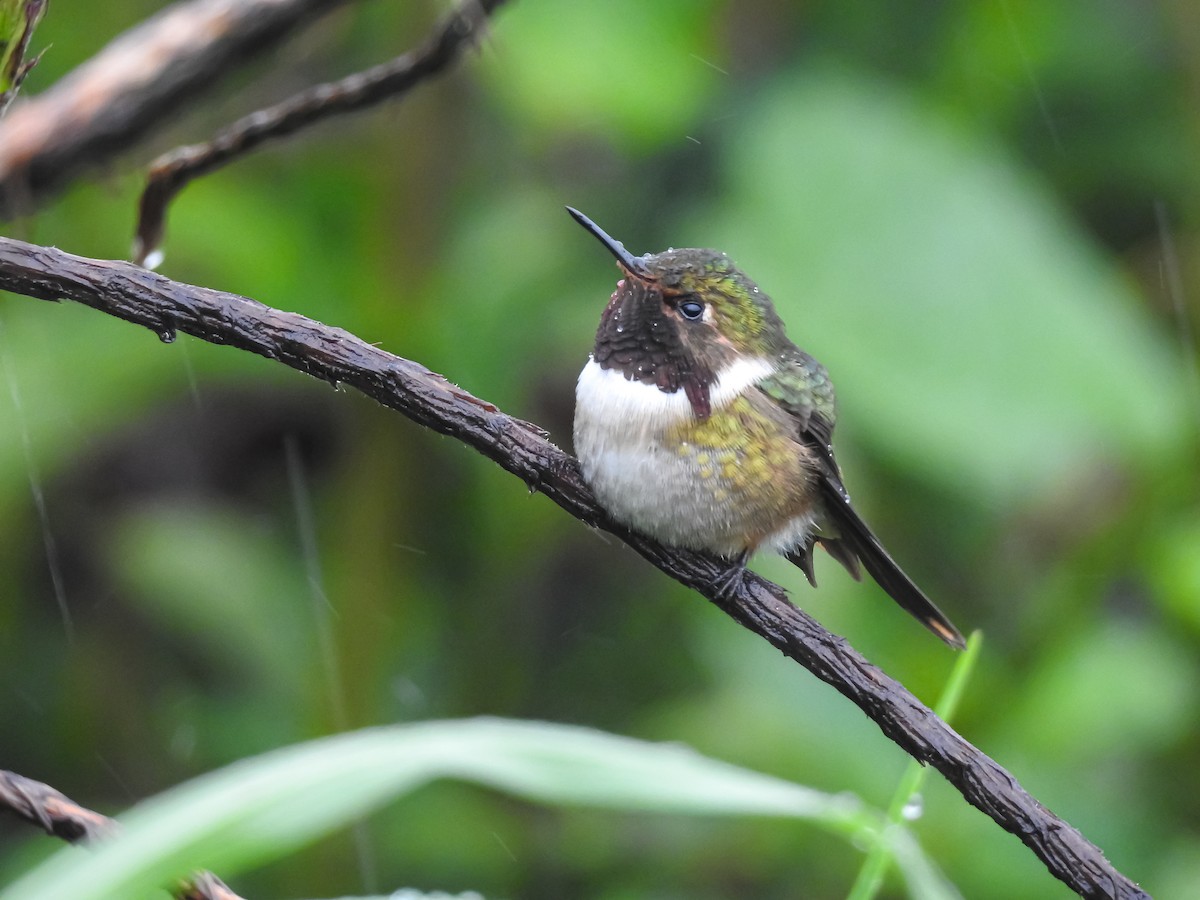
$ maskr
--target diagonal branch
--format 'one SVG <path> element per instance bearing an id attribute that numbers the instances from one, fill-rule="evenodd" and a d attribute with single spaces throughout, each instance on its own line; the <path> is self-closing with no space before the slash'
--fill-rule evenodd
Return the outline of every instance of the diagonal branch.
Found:
<path id="1" fill-rule="evenodd" d="M 119 831 L 118 822 L 82 806 L 48 785 L 9 771 L 0 770 L 0 810 L 7 809 L 27 822 L 42 828 L 49 834 L 72 843 L 91 843 L 113 836 Z M 179 885 L 173 893 L 178 900 L 241 900 L 220 879 L 208 872 L 200 872 Z"/>
<path id="2" fill-rule="evenodd" d="M 970 802 L 1027 845 L 1054 875 L 1085 898 L 1144 898 L 1149 896 L 1108 862 L 1099 849 L 1028 794 L 1011 774 L 956 733 L 907 690 L 787 600 L 782 588 L 749 572 L 737 594 L 722 600 L 714 582 L 724 567 L 716 557 L 668 548 L 610 521 L 582 480 L 576 460 L 553 445 L 535 425 L 511 417 L 415 362 L 396 357 L 340 329 L 236 295 L 179 283 L 127 263 L 84 258 L 0 237 L 0 288 L 43 299 L 68 298 L 150 329 L 170 340 L 176 329 L 212 343 L 225 344 L 272 359 L 328 382 L 349 385 L 425 426 L 469 444 L 582 521 L 615 534 L 667 574 L 706 597 L 729 615 L 850 699 L 909 755 L 938 769 Z"/>
<path id="3" fill-rule="evenodd" d="M 331 83 L 316 85 L 274 106 L 259 110 L 229 125 L 208 142 L 179 147 L 157 158 L 151 165 L 146 186 L 141 197 L 133 260 L 140 265 L 158 253 L 164 232 L 167 208 L 175 196 L 191 181 L 236 160 L 270 140 L 282 138 L 331 117 L 358 110 L 403 94 L 424 80 L 443 71 L 477 40 L 484 20 L 504 0 L 466 0 L 460 8 L 448 15 L 422 46 L 391 61 Z"/>

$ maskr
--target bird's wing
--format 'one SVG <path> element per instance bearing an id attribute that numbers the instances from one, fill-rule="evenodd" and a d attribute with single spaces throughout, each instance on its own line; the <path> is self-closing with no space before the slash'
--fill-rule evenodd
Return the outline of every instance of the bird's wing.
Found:
<path id="1" fill-rule="evenodd" d="M 966 646 L 961 633 L 895 562 L 853 507 L 832 449 L 832 434 L 836 418 L 834 391 L 826 371 L 816 360 L 799 350 L 787 358 L 779 371 L 758 383 L 758 387 L 785 410 L 795 421 L 798 439 L 812 454 L 818 465 L 817 480 L 824 516 L 818 531 L 786 557 L 803 570 L 810 583 L 815 584 L 812 560 L 813 544 L 818 542 L 858 580 L 860 564 L 897 603 L 948 644 L 960 649 Z"/>
<path id="2" fill-rule="evenodd" d="M 832 449 L 832 434 L 836 417 L 834 388 L 824 367 L 812 357 L 793 347 L 791 352 L 786 353 L 779 368 L 773 373 L 757 383 L 757 387 L 792 418 L 801 441 L 813 451 L 824 472 L 840 482 L 840 473 Z"/>

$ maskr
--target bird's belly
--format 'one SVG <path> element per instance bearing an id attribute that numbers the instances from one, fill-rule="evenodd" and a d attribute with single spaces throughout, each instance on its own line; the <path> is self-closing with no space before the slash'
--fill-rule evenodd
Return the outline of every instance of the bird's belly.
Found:
<path id="1" fill-rule="evenodd" d="M 664 408 L 662 392 L 652 386 L 638 385 L 655 409 L 643 415 L 628 402 L 620 409 L 607 400 L 597 402 L 584 391 L 578 391 L 574 437 L 583 475 L 604 508 L 620 522 L 670 545 L 712 551 L 728 556 L 762 547 L 786 552 L 801 542 L 812 526 L 809 473 L 803 448 L 774 422 L 757 414 L 753 404 L 745 397 L 736 397 L 702 422 L 696 420 L 680 391 L 680 408 Z"/>
<path id="2" fill-rule="evenodd" d="M 593 454 L 580 452 L 583 474 L 603 507 L 617 520 L 670 545 L 699 549 L 708 549 L 727 555 L 736 554 L 746 547 L 744 522 L 721 488 L 700 474 L 699 466 L 678 458 L 674 453 L 656 442 L 642 447 L 608 448 Z"/>

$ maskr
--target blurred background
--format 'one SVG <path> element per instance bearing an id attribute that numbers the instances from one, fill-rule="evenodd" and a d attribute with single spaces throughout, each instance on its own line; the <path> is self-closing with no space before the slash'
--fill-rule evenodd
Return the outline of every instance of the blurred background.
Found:
<path id="1" fill-rule="evenodd" d="M 407 98 L 274 145 L 186 189 L 172 211 L 163 274 L 315 317 L 424 364 L 569 446 L 574 383 L 618 271 L 561 208 L 576 205 L 637 253 L 685 245 L 723 248 L 775 299 L 793 339 L 828 365 L 839 391 L 838 453 L 857 504 L 901 563 L 964 631 L 982 629 L 987 645 L 955 726 L 1157 897 L 1195 897 L 1200 883 L 1200 392 L 1196 353 L 1200 195 L 1200 15 L 1188 0 L 1003 0 L 874 4 L 772 0 L 620 0 L 591 4 L 522 0 L 499 10 L 480 54 Z M 584 724 L 642 738 L 683 742 L 717 758 L 885 806 L 908 758 L 850 703 L 613 540 L 592 532 L 480 456 L 366 400 L 256 357 L 182 336 L 174 343 L 84 308 L 3 295 L 0 319 L 0 763 L 106 813 L 233 760 L 323 734 L 375 724 L 484 714 Z M 321 896 L 406 885 L 507 898 L 844 897 L 862 855 L 807 824 L 549 811 L 461 785 L 434 785 L 368 821 L 373 860 L 364 869 L 347 834 L 233 882 L 246 896 Z M 144 166 L 156 154 L 310 84 L 375 64 L 419 43 L 446 4 L 351 3 L 178 114 L 147 142 L 4 232 L 87 256 L 127 258 Z M 785 562 L 761 558 L 753 566 L 929 703 L 936 698 L 954 658 L 872 584 L 856 584 L 822 556 L 816 592 Z M 915 833 L 967 898 L 1071 897 L 1029 852 L 934 775 Z M 32 44 L 50 48 L 23 90 L 33 96 L 165 3 L 54 1 Z M 0 821 L 0 884 L 53 843 Z"/>

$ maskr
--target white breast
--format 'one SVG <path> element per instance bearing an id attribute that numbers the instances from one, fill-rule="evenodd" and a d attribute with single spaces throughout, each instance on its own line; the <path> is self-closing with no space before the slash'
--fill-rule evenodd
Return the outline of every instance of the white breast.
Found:
<path id="1" fill-rule="evenodd" d="M 729 510 L 723 507 L 711 484 L 704 483 L 698 476 L 695 458 L 661 442 L 666 430 L 694 416 L 684 391 L 666 393 L 654 386 L 626 379 L 619 371 L 603 368 L 590 359 L 577 381 L 574 444 L 585 478 L 604 507 L 619 521 L 670 544 L 732 555 L 740 552 Z M 775 370 L 772 360 L 762 358 L 739 359 L 722 371 L 710 391 L 711 406 L 718 410 Z"/>
<path id="2" fill-rule="evenodd" d="M 604 369 L 590 357 L 578 379 L 576 397 L 576 420 L 582 413 L 590 420 L 612 424 L 620 433 L 632 429 L 638 434 L 642 428 L 663 430 L 692 415 L 690 404 L 682 389 L 668 394 L 655 386 L 628 379 L 616 369 Z M 710 389 L 710 403 L 714 410 L 724 406 L 760 380 L 774 373 L 775 365 L 771 360 L 762 358 L 742 358 L 733 362 L 720 373 Z"/>

